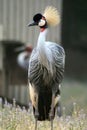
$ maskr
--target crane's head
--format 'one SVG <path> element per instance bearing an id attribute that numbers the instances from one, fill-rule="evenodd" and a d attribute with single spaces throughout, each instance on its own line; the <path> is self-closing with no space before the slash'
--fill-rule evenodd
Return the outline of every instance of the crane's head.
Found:
<path id="1" fill-rule="evenodd" d="M 46 8 L 43 15 L 39 13 L 34 16 L 33 18 L 33 22 L 28 24 L 28 26 L 35 26 L 36 25 L 40 27 L 41 28 L 47 28 L 49 26 L 53 26 L 57 25 L 60 21 L 60 17 L 56 8 L 51 6 L 50 6 L 46 7 Z"/>
<path id="2" fill-rule="evenodd" d="M 28 26 L 35 26 L 36 25 L 40 27 L 41 28 L 47 28 L 47 23 L 46 18 L 41 14 L 40 13 L 36 14 L 33 18 L 33 22 L 28 24 Z"/>

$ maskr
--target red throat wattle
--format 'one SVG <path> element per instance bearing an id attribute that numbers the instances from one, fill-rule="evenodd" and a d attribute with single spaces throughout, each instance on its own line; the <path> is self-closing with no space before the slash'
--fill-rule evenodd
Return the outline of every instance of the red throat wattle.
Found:
<path id="1" fill-rule="evenodd" d="M 43 32 L 45 29 L 46 28 L 40 28 L 40 32 Z"/>

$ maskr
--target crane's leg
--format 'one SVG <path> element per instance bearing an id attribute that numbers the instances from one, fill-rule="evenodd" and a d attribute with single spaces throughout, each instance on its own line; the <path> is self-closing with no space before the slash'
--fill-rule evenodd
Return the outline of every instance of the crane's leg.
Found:
<path id="1" fill-rule="evenodd" d="M 37 119 L 35 119 L 35 130 L 37 130 Z"/>
<path id="2" fill-rule="evenodd" d="M 51 121 L 51 130 L 53 130 L 53 118 Z"/>

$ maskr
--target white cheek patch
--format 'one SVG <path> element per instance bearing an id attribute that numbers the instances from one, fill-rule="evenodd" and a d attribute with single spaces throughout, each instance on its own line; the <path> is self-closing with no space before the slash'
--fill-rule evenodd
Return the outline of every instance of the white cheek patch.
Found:
<path id="1" fill-rule="evenodd" d="M 41 19 L 38 25 L 41 27 L 45 25 L 46 21 L 42 19 Z"/>

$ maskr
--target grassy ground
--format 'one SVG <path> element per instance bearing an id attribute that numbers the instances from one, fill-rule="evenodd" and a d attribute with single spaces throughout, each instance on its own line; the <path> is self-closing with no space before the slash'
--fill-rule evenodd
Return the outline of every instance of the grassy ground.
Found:
<path id="1" fill-rule="evenodd" d="M 32 110 L 32 106 L 30 106 L 30 109 L 26 111 L 27 110 L 23 107 L 22 109 L 18 106 L 15 105 L 15 101 L 13 101 L 13 105 L 8 103 L 7 100 L 4 105 L 4 107 L 3 109 L 0 103 L 0 130 L 34 130 L 35 123 Z M 75 102 L 73 105 L 73 110 L 72 115 L 66 115 L 64 109 L 63 111 L 63 115 L 60 117 L 59 118 L 56 114 L 54 121 L 54 126 L 53 124 L 54 130 L 87 130 L 87 115 L 83 109 L 79 109 L 79 107 Z M 37 130 L 50 130 L 50 122 L 48 121 L 44 121 L 46 122 L 38 122 L 38 126 Z"/>
<path id="2" fill-rule="evenodd" d="M 61 102 L 62 116 L 60 117 L 59 118 L 56 114 L 54 121 L 54 130 L 87 130 L 87 88 L 85 83 L 81 83 L 76 81 L 68 80 L 64 80 L 61 89 Z M 13 104 L 10 104 L 6 101 L 5 100 L 4 108 L 2 108 L 2 100 L 0 97 L 0 130 L 34 130 L 34 127 L 35 123 L 33 114 L 32 110 L 32 106 L 30 104 L 30 108 L 26 111 L 25 107 L 22 108 L 22 109 L 18 106 L 16 106 L 15 100 L 13 100 Z M 38 122 L 38 126 L 37 130 L 50 130 L 50 122 L 48 121 L 44 121 L 46 122 Z"/>

